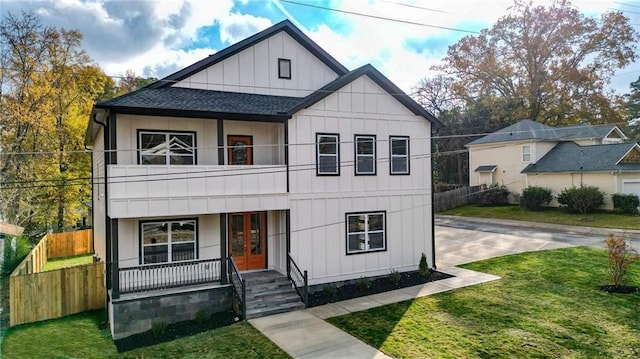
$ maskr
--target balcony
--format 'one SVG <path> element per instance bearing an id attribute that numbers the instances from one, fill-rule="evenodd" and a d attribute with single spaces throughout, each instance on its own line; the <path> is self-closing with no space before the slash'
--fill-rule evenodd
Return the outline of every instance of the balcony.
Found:
<path id="1" fill-rule="evenodd" d="M 181 166 L 109 165 L 108 170 L 109 215 L 113 218 L 129 218 L 145 216 L 162 216 L 228 212 L 248 210 L 275 210 L 288 208 L 286 165 L 255 165 L 237 166 L 233 165 L 217 166 Z"/>

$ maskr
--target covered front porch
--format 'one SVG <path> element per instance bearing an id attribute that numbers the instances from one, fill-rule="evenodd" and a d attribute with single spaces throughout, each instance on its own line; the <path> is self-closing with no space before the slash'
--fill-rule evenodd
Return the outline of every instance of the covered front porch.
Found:
<path id="1" fill-rule="evenodd" d="M 238 274 L 255 271 L 273 270 L 287 276 L 288 210 L 274 210 L 272 211 L 260 211 L 208 214 L 185 218 L 181 217 L 124 219 L 112 220 L 110 230 L 115 235 L 108 256 L 112 259 L 108 266 L 107 284 L 113 299 L 133 293 L 141 294 L 178 288 L 229 284 L 231 272 L 235 269 Z"/>

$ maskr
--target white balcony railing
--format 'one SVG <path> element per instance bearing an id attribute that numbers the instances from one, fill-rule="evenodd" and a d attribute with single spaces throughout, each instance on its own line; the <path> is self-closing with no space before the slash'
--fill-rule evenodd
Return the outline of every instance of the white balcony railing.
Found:
<path id="1" fill-rule="evenodd" d="M 216 210 L 225 210 L 225 206 L 238 207 L 227 200 L 231 198 L 242 198 L 281 197 L 286 194 L 286 165 L 216 166 L 161 166 L 139 165 L 108 165 L 108 199 L 110 203 L 109 213 L 113 217 L 128 217 L 146 215 L 175 214 L 187 214 L 194 210 L 174 209 L 181 203 L 208 200 L 217 201 Z M 226 201 L 224 205 L 220 209 L 220 201 Z M 164 207 L 173 209 L 163 211 Z"/>

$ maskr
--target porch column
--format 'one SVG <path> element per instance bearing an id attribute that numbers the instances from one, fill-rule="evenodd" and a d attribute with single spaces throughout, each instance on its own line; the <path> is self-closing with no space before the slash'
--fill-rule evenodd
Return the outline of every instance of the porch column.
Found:
<path id="1" fill-rule="evenodd" d="M 227 267 L 228 263 L 227 234 L 226 228 L 228 222 L 226 213 L 220 213 L 219 217 L 220 219 L 220 256 L 221 260 L 220 267 L 220 278 L 221 284 L 228 284 Z"/>
<path id="2" fill-rule="evenodd" d="M 112 248 L 111 253 L 111 262 L 112 294 L 112 299 L 116 299 L 119 298 L 119 256 L 118 251 L 118 219 L 111 219 L 109 225 L 111 229 L 111 244 Z"/>
<path id="3" fill-rule="evenodd" d="M 289 193 L 289 185 L 290 181 L 289 176 L 289 150 L 288 131 L 289 133 L 288 124 L 288 119 L 284 121 L 284 157 L 286 168 L 286 192 Z"/>
<path id="4" fill-rule="evenodd" d="M 217 135 L 218 157 L 218 165 L 223 165 L 225 164 L 224 157 L 225 159 L 224 152 L 224 127 L 223 120 L 218 118 L 217 123 Z"/>
<path id="5" fill-rule="evenodd" d="M 287 276 L 290 280 L 291 276 L 290 275 L 291 267 L 289 257 L 291 248 L 290 239 L 291 241 L 290 232 L 291 234 L 290 215 L 290 209 L 286 209 L 288 210 L 285 210 L 285 219 L 286 251 L 286 266 Z"/>

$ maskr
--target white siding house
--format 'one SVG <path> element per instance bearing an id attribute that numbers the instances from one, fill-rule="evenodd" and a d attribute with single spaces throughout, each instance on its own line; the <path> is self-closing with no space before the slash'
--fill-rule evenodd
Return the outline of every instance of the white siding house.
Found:
<path id="1" fill-rule="evenodd" d="M 286 20 L 144 88 L 95 105 L 87 131 L 86 143 L 94 148 L 94 210 L 96 253 L 107 261 L 108 314 L 114 339 L 149 329 L 155 320 L 175 321 L 191 319 L 196 310 L 231 307 L 243 274 L 259 271 L 274 271 L 291 280 L 305 301 L 306 287 L 416 269 L 423 252 L 431 268 L 435 268 L 431 191 L 431 129 L 440 123 L 369 64 L 350 72 Z"/>

